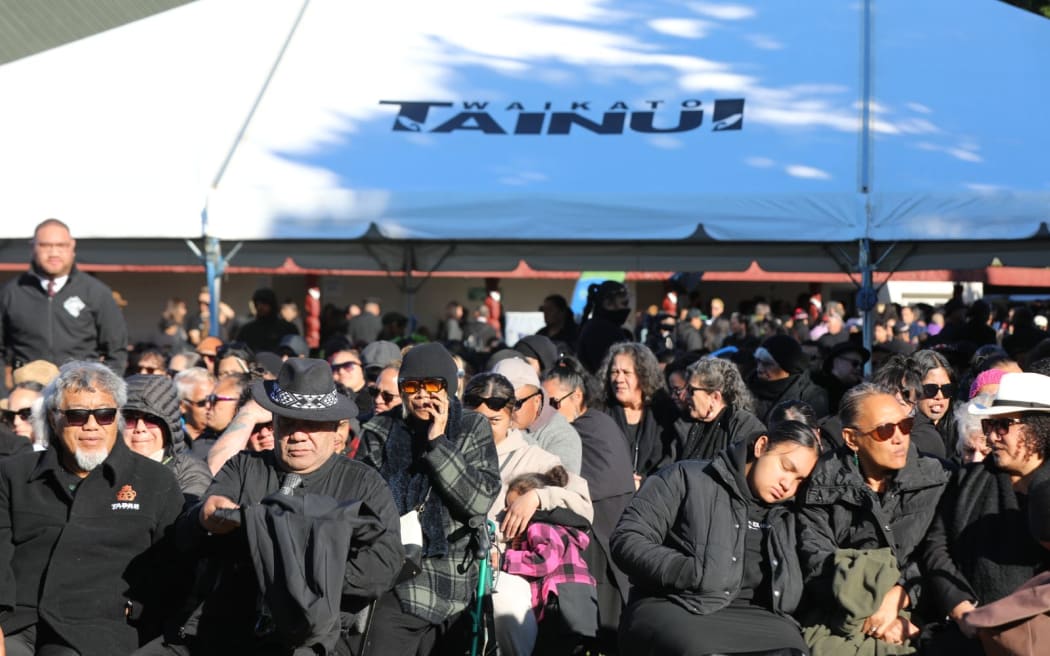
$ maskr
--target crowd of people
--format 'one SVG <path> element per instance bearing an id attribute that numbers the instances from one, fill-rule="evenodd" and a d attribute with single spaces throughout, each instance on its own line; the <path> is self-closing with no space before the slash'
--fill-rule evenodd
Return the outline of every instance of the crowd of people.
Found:
<path id="1" fill-rule="evenodd" d="M 879 338 L 870 352 L 842 306 L 808 302 L 786 314 L 760 302 L 727 315 L 721 300 L 636 313 L 625 285 L 610 280 L 593 287 L 579 321 L 561 296 L 543 298 L 545 328 L 512 344 L 502 343 L 498 294 L 470 314 L 452 302 L 432 340 L 368 298 L 349 321 L 329 322 L 320 346 L 311 349 L 270 289 L 253 294 L 254 319 L 213 336 L 176 304 L 166 309 L 156 342 L 127 349 L 127 330 L 109 289 L 75 267 L 75 242 L 64 223 L 49 219 L 36 228 L 31 269 L 0 289 L 0 331 L 8 376 L 0 437 L 0 656 L 291 654 L 466 654 L 479 636 L 503 654 L 734 654 L 793 655 L 1037 653 L 1017 642 L 1047 639 L 1036 622 L 1049 608 L 1010 615 L 1020 595 L 1042 589 L 1050 555 L 1050 345 L 1032 309 L 1019 306 L 1002 318 L 984 301 L 936 308 L 880 307 Z"/>

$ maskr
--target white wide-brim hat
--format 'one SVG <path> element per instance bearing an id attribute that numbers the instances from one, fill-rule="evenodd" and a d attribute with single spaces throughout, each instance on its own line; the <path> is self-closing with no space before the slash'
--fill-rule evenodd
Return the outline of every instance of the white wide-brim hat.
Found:
<path id="1" fill-rule="evenodd" d="M 985 406 L 971 402 L 967 409 L 973 416 L 992 416 L 1022 412 L 1043 412 L 1050 413 L 1050 377 L 1034 373 L 1008 373 L 1002 376 L 997 393 L 991 406 Z"/>

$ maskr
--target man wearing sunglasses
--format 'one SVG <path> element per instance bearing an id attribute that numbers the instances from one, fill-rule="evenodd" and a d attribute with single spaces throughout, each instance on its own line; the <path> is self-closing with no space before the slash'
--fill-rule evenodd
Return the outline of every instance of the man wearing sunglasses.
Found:
<path id="1" fill-rule="evenodd" d="M 340 345 L 329 348 L 328 352 L 332 354 L 328 358 L 333 380 L 341 384 L 349 391 L 353 393 L 355 402 L 358 408 L 358 417 L 366 420 L 370 417 L 374 410 L 371 396 L 365 392 L 366 380 L 364 369 L 364 363 L 358 350 L 350 347 L 344 338 L 339 338 Z"/>
<path id="2" fill-rule="evenodd" d="M 377 601 L 363 654 L 373 655 L 429 653 L 474 597 L 479 569 L 471 554 L 474 531 L 468 524 L 472 517 L 487 514 L 501 488 L 496 448 L 488 421 L 476 412 L 465 412 L 455 394 L 458 386 L 457 365 L 442 344 L 428 343 L 412 347 L 405 355 L 400 370 L 399 384 L 403 410 L 377 415 L 364 425 L 357 458 L 375 467 L 390 486 L 400 515 L 419 509 L 419 525 L 422 535 L 420 573 L 399 583 Z"/>
<path id="3" fill-rule="evenodd" d="M 36 443 L 31 417 L 33 404 L 41 397 L 43 386 L 34 381 L 16 383 L 8 396 L 6 408 L 2 412 L 2 422 L 16 434 L 34 444 Z"/>
<path id="4" fill-rule="evenodd" d="M 388 487 L 375 470 L 335 453 L 338 426 L 356 416 L 356 407 L 349 398 L 337 393 L 327 361 L 310 358 L 290 358 L 283 364 L 276 380 L 257 380 L 251 386 L 251 399 L 271 416 L 275 432 L 275 449 L 260 452 L 240 451 L 224 463 L 200 501 L 179 517 L 176 530 L 188 555 L 209 558 L 197 588 L 211 590 L 196 613 L 197 622 L 181 617 L 182 631 L 157 640 L 135 653 L 141 655 L 349 653 L 343 628 L 378 595 L 390 588 L 402 564 L 403 554 L 398 531 L 398 516 Z"/>
<path id="5" fill-rule="evenodd" d="M 45 389 L 42 410 L 48 450 L 11 457 L 0 463 L 0 606 L 10 609 L 0 614 L 8 656 L 41 653 L 72 654 L 128 654 L 138 646 L 140 637 L 160 630 L 156 622 L 171 584 L 168 542 L 162 542 L 184 503 L 173 472 L 159 463 L 132 453 L 119 436 L 122 420 L 118 409 L 126 403 L 126 382 L 99 362 L 72 362 L 63 366 L 54 384 Z"/>
<path id="6" fill-rule="evenodd" d="M 830 608 L 840 607 L 846 601 L 854 608 L 874 608 L 853 638 L 864 641 L 865 636 L 894 644 L 905 644 L 920 632 L 902 611 L 916 606 L 921 588 L 920 549 L 949 476 L 939 459 L 920 455 L 909 438 L 915 419 L 912 410 L 893 396 L 898 387 L 886 388 L 864 382 L 846 392 L 841 401 L 839 413 L 845 445 L 820 459 L 801 497 L 800 553 L 809 593 L 809 625 L 826 624 Z M 861 572 L 869 572 L 873 581 L 879 578 L 886 583 L 862 596 L 838 597 L 851 586 L 833 587 L 832 576 L 859 577 Z M 890 550 L 885 563 L 868 554 L 846 565 L 835 556 L 843 549 L 868 550 Z"/>
<path id="7" fill-rule="evenodd" d="M 1004 373 L 994 398 L 981 404 L 974 400 L 967 409 L 971 416 L 978 418 L 992 453 L 984 461 L 956 470 L 928 535 L 925 553 L 928 588 L 936 615 L 954 620 L 937 638 L 934 653 L 970 654 L 982 653 L 979 641 L 963 637 L 974 633 L 966 621 L 966 614 L 978 605 L 986 605 L 999 600 L 1020 588 L 1027 581 L 1050 567 L 1050 552 L 1039 543 L 1034 535 L 1049 513 L 1034 491 L 1050 478 L 1050 377 L 1035 373 Z"/>
<path id="8" fill-rule="evenodd" d="M 375 414 L 381 414 L 401 405 L 402 401 L 398 387 L 399 369 L 399 363 L 384 368 L 380 371 L 374 385 L 369 387 L 369 392 L 374 400 Z"/>
<path id="9" fill-rule="evenodd" d="M 207 427 L 208 397 L 213 393 L 216 380 L 213 374 L 203 367 L 193 367 L 175 375 L 174 380 L 179 393 L 181 421 L 188 443 L 200 436 Z"/>
<path id="10" fill-rule="evenodd" d="M 516 399 L 512 416 L 515 427 L 522 431 L 527 442 L 537 445 L 558 457 L 567 471 L 579 475 L 582 464 L 582 443 L 579 435 L 569 422 L 548 401 L 535 370 L 522 358 L 509 358 L 500 361 L 493 368 L 493 372 L 505 376 L 514 387 Z"/>

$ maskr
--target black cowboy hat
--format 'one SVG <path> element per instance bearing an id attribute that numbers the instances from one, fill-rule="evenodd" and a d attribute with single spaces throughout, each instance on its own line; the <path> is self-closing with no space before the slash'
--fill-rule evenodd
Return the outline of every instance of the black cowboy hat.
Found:
<path id="1" fill-rule="evenodd" d="M 337 421 L 357 417 L 357 405 L 345 395 L 337 393 L 330 365 L 324 360 L 309 358 L 293 358 L 286 361 L 281 368 L 277 380 L 256 381 L 252 386 L 252 396 L 255 401 L 278 416 L 311 421 Z"/>

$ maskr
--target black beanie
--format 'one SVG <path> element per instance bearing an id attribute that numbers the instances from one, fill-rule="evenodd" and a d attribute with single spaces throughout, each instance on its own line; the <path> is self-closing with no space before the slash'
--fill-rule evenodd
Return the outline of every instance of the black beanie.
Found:
<path id="1" fill-rule="evenodd" d="M 399 379 L 443 378 L 446 382 L 449 395 L 454 396 L 458 387 L 457 365 L 445 347 L 435 341 L 414 346 L 404 356 L 399 372 Z"/>
<path id="2" fill-rule="evenodd" d="M 765 349 L 782 369 L 790 374 L 800 374 L 806 369 L 803 352 L 799 343 L 793 338 L 787 335 L 773 335 L 762 342 L 761 347 Z"/>
<path id="3" fill-rule="evenodd" d="M 136 410 L 156 416 L 164 422 L 163 427 L 168 444 L 177 445 L 183 443 L 183 435 L 178 391 L 173 381 L 166 376 L 152 375 L 134 375 L 126 378 L 127 390 L 127 401 L 122 408 L 126 410 Z"/>
<path id="4" fill-rule="evenodd" d="M 551 369 L 559 356 L 559 350 L 552 340 L 545 336 L 539 335 L 529 335 L 521 339 L 514 345 L 513 349 L 525 356 L 534 358 L 539 362 L 541 371 L 545 372 Z"/>

